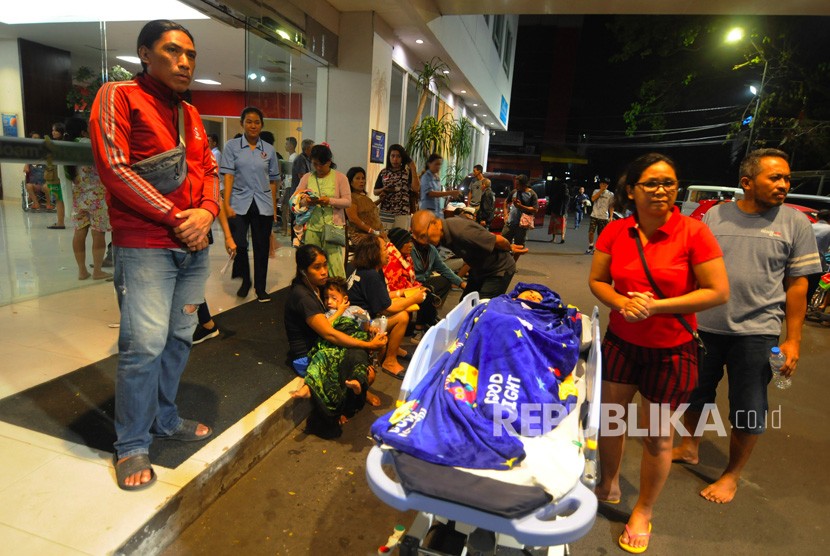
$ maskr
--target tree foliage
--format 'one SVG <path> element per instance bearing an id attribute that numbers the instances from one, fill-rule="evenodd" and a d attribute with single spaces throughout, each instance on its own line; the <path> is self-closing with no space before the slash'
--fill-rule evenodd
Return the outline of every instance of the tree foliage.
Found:
<path id="1" fill-rule="evenodd" d="M 746 130 L 742 131 L 741 120 L 754 113 L 756 99 L 741 95 L 749 83 L 759 86 L 765 64 L 767 71 L 753 132 L 753 143 L 759 146 L 779 146 L 798 153 L 804 164 L 824 165 L 830 158 L 830 63 L 825 60 L 830 42 L 830 35 L 820 22 L 799 18 L 752 18 L 739 21 L 729 18 L 706 16 L 619 16 L 607 25 L 619 48 L 610 61 L 631 66 L 636 93 L 624 115 L 628 135 L 640 130 L 662 131 L 670 124 L 665 114 L 683 110 L 747 102 L 728 113 L 732 122 L 732 140 L 745 140 Z M 746 37 L 738 43 L 726 44 L 724 39 L 728 30 L 739 23 L 746 29 Z"/>

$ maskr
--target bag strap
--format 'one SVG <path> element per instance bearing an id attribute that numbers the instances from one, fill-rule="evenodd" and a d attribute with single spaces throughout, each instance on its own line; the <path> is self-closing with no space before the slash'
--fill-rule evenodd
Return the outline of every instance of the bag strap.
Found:
<path id="1" fill-rule="evenodd" d="M 635 229 L 636 234 L 635 238 L 640 259 L 647 278 L 655 293 L 661 298 L 665 299 L 666 297 L 655 281 L 651 273 L 646 260 L 644 252 L 644 248 L 639 233 L 639 229 Z M 693 329 L 686 319 L 680 313 L 673 313 L 673 316 L 680 322 L 687 332 L 691 334 L 704 354 L 706 353 L 705 347 L 699 336 L 698 331 Z"/>
<path id="2" fill-rule="evenodd" d="M 180 144 L 186 146 L 185 136 L 184 129 L 184 116 L 183 109 L 181 101 L 178 104 L 178 128 L 179 138 Z"/>

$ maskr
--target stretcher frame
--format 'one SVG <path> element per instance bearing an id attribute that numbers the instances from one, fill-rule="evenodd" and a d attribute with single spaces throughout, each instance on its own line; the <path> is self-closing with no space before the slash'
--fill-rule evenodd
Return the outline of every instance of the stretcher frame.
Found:
<path id="1" fill-rule="evenodd" d="M 457 522 L 459 531 L 477 528 L 496 533 L 499 546 L 530 547 L 537 553 L 552 555 L 566 553 L 568 544 L 582 537 L 590 531 L 596 518 L 597 500 L 593 492 L 597 477 L 596 469 L 597 441 L 600 423 L 601 379 L 600 324 L 598 308 L 594 307 L 591 320 L 592 338 L 586 361 L 584 380 L 585 398 L 579 408 L 582 443 L 581 451 L 586 461 L 581 479 L 572 490 L 562 497 L 521 518 L 509 519 L 448 501 L 435 498 L 415 492 L 407 493 L 399 482 L 388 475 L 382 466 L 392 466 L 392 452 L 377 446 L 372 448 L 367 458 L 366 477 L 372 492 L 386 504 L 400 511 L 415 510 L 421 512 L 409 532 L 410 535 L 423 535 L 436 520 Z M 464 318 L 481 301 L 475 292 L 468 295 L 440 322 L 425 333 L 414 354 L 401 387 L 399 402 L 404 401 L 442 353 L 456 337 Z M 416 554 L 440 554 L 426 549 Z M 538 552 L 539 547 L 549 547 L 543 552 Z"/>

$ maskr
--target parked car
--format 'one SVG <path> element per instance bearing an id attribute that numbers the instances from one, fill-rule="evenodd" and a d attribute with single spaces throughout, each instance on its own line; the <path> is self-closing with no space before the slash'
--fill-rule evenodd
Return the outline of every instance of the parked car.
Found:
<path id="1" fill-rule="evenodd" d="M 482 174 L 491 181 L 491 186 L 495 195 L 495 210 L 494 217 L 490 225 L 490 230 L 497 232 L 503 228 L 504 224 L 503 214 L 505 201 L 509 193 L 513 190 L 515 174 L 488 172 Z M 547 203 L 544 193 L 544 187 L 542 187 L 542 194 L 536 191 L 539 198 L 539 208 L 535 216 L 534 224 L 537 228 L 544 226 L 544 221 Z M 475 179 L 470 173 L 462 182 L 458 189 L 464 194 L 465 203 L 469 205 L 469 193 L 470 185 Z"/>
<path id="2" fill-rule="evenodd" d="M 690 185 L 686 189 L 684 197 L 681 206 L 681 213 L 688 216 L 692 214 L 698 207 L 702 201 L 707 200 L 721 201 L 722 200 L 730 200 L 734 198 L 743 198 L 743 192 L 740 188 L 720 186 L 694 185 Z"/>
<path id="3" fill-rule="evenodd" d="M 689 216 L 697 220 L 701 220 L 707 211 L 711 209 L 712 207 L 725 202 L 733 202 L 731 201 L 712 199 L 705 199 L 700 201 L 699 205 Z M 811 223 L 815 223 L 817 220 L 817 210 L 813 208 L 797 204 L 787 202 L 785 205 L 793 208 L 803 213 Z"/>
<path id="4" fill-rule="evenodd" d="M 789 193 L 787 196 L 787 201 L 791 201 L 803 206 L 812 208 L 816 211 L 830 209 L 830 196 L 811 195 L 795 193 Z"/>

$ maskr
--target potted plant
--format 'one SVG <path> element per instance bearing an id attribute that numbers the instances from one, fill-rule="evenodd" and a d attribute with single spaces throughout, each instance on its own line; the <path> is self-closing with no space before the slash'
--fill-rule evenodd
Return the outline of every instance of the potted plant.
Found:
<path id="1" fill-rule="evenodd" d="M 97 93 L 103 83 L 103 78 L 100 74 L 85 66 L 80 66 L 73 77 L 73 82 L 72 87 L 67 95 L 67 106 L 76 112 L 88 114 Z M 109 70 L 108 81 L 124 81 L 132 78 L 132 73 L 119 65 L 115 65 Z"/>

